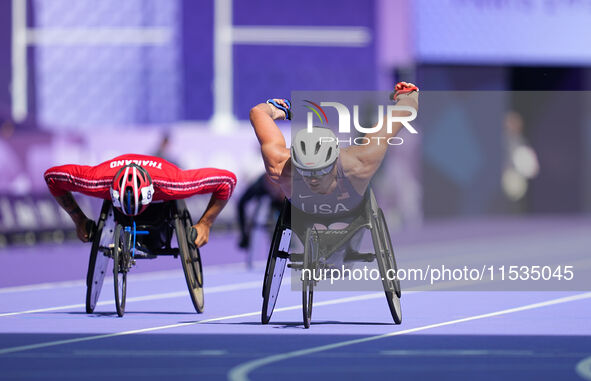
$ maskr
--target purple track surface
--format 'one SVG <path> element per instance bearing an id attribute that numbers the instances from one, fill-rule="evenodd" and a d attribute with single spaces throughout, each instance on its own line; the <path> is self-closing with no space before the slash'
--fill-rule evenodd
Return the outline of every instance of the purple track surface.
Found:
<path id="1" fill-rule="evenodd" d="M 234 235 L 216 233 L 202 251 L 205 281 L 205 313 L 194 314 L 178 259 L 164 258 L 141 262 L 129 274 L 126 315 L 119 319 L 115 313 L 111 278 L 106 277 L 100 300 L 94 314 L 84 313 L 85 286 L 84 282 L 89 246 L 77 243 L 3 250 L 0 255 L 0 379 L 89 380 L 137 379 L 148 380 L 201 378 L 222 380 L 385 379 L 573 380 L 591 379 L 591 292 L 476 292 L 447 290 L 434 292 L 405 292 L 402 299 L 403 325 L 393 325 L 383 292 L 319 292 L 315 294 L 312 326 L 308 331 L 301 326 L 301 293 L 292 290 L 285 278 L 270 325 L 260 325 L 261 285 L 267 248 L 262 243 L 256 268 L 249 271 L 241 263 L 245 256 L 236 249 Z M 534 234 L 538 245 L 576 250 L 591 247 L 591 234 L 580 233 L 587 228 L 591 232 L 591 220 L 573 217 L 481 220 L 436 223 L 416 232 L 392 235 L 398 256 L 408 251 L 419 256 L 422 247 L 437 245 L 445 255 L 454 256 L 458 246 L 466 242 L 488 244 L 526 245 Z"/>

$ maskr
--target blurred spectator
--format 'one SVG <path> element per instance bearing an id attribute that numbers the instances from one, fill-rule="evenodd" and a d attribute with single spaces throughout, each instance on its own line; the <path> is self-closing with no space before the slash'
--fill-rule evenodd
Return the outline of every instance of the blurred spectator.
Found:
<path id="1" fill-rule="evenodd" d="M 0 173 L 2 173 L 2 180 L 0 180 L 0 193 L 7 194 L 20 195 L 28 193 L 31 188 L 31 182 L 18 154 L 11 143 L 15 130 L 15 126 L 13 122 L 10 118 L 0 118 Z"/>
<path id="2" fill-rule="evenodd" d="M 511 111 L 506 114 L 504 122 L 505 156 L 504 170 L 502 176 L 502 188 L 504 193 L 510 200 L 515 202 L 521 200 L 526 195 L 528 188 L 528 181 L 537 176 L 539 169 L 539 164 L 536 152 L 527 141 L 524 135 L 524 124 L 522 116 L 517 112 Z"/>
<path id="3" fill-rule="evenodd" d="M 240 233 L 239 247 L 245 249 L 250 248 L 250 241 L 252 230 L 257 220 L 257 216 L 259 212 L 262 199 L 268 197 L 270 204 L 270 220 L 273 220 L 273 216 L 278 216 L 284 197 L 279 186 L 271 182 L 265 173 L 256 179 L 253 183 L 249 185 L 245 192 L 240 197 L 238 205 L 238 221 Z M 246 208 L 248 204 L 253 201 L 257 201 L 258 205 L 253 212 L 247 224 Z"/>
<path id="4" fill-rule="evenodd" d="M 156 151 L 154 152 L 153 156 L 159 157 L 177 166 L 181 167 L 177 161 L 173 160 L 172 156 L 170 152 L 170 137 L 168 132 L 165 132 L 163 135 L 161 140 L 158 146 Z"/>
<path id="5" fill-rule="evenodd" d="M 169 161 L 168 158 L 169 141 L 169 137 L 168 133 L 165 133 L 162 138 L 156 151 L 153 156 L 156 156 L 166 160 Z"/>

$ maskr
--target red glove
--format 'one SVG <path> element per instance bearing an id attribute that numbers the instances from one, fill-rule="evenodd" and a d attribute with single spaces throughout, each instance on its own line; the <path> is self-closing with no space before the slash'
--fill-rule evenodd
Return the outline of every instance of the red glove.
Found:
<path id="1" fill-rule="evenodd" d="M 399 83 L 395 85 L 394 91 L 391 95 L 391 99 L 395 101 L 398 101 L 397 97 L 402 94 L 408 94 L 413 92 L 416 91 L 418 92 L 419 90 L 417 86 L 411 83 L 403 82 L 399 82 Z"/>

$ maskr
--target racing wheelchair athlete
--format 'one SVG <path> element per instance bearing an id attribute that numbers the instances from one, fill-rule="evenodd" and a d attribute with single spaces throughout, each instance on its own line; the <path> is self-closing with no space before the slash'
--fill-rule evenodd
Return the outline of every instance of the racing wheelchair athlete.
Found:
<path id="1" fill-rule="evenodd" d="M 44 177 L 51 193 L 62 208 L 68 213 L 75 225 L 78 238 L 83 242 L 92 242 L 87 277 L 86 312 L 92 313 L 99 298 L 109 259 L 113 259 L 114 292 L 117 315 L 123 316 L 125 309 L 127 274 L 137 259 L 151 259 L 161 255 L 180 256 L 192 303 L 199 314 L 204 308 L 202 267 L 199 248 L 207 243 L 211 226 L 230 198 L 236 185 L 236 176 L 230 171 L 212 168 L 182 170 L 173 164 L 158 157 L 134 154 L 127 154 L 119 156 L 95 166 L 76 165 L 72 164 L 53 167 L 46 171 Z M 76 202 L 71 192 L 77 192 L 104 200 L 97 222 L 87 217 Z M 195 225 L 183 200 L 194 195 L 212 193 L 207 207 L 199 221 Z M 176 239 L 176 247 L 172 246 L 174 234 Z"/>
<path id="2" fill-rule="evenodd" d="M 326 268 L 329 262 L 340 257 L 342 261 L 377 261 L 389 308 L 395 323 L 400 324 L 402 320 L 400 300 L 401 292 L 399 281 L 387 276 L 397 269 L 390 237 L 383 212 L 379 207 L 370 186 L 371 180 L 385 157 L 387 145 L 378 143 L 395 136 L 403 126 L 401 122 L 394 122 L 390 131 L 386 128 L 364 135 L 369 144 L 352 146 L 340 149 L 336 136 L 329 128 L 315 127 L 298 131 L 292 139 L 291 147 L 287 149 L 284 136 L 274 121 L 278 119 L 291 119 L 291 103 L 285 99 L 270 99 L 251 109 L 250 120 L 260 144 L 267 175 L 280 186 L 286 198 L 277 221 L 267 261 L 262 290 L 263 302 L 261 318 L 263 324 L 268 323 L 274 310 L 285 268 L 289 259 L 291 268 L 313 274 L 315 270 Z M 410 83 L 400 82 L 395 87 L 391 97 L 399 105 L 418 110 L 418 88 Z M 313 293 L 316 280 L 302 277 L 302 305 L 304 327 L 309 328 L 311 320 Z M 374 253 L 363 254 L 358 251 L 365 230 L 371 231 Z M 303 253 L 289 253 L 293 232 L 305 248 Z M 408 111 L 394 111 L 392 116 L 403 117 L 408 116 Z"/>

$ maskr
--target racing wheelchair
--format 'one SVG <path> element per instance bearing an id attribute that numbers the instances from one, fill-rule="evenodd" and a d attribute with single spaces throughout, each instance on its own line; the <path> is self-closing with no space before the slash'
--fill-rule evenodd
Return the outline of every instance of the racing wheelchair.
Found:
<path id="1" fill-rule="evenodd" d="M 262 289 L 263 303 L 261 317 L 262 323 L 266 324 L 270 321 L 277 299 L 286 265 L 296 270 L 308 269 L 308 275 L 325 266 L 326 259 L 349 242 L 352 237 L 362 229 L 370 230 L 374 253 L 347 253 L 347 259 L 370 262 L 376 259 L 389 308 L 395 324 L 401 324 L 402 318 L 400 299 L 401 295 L 401 287 L 398 279 L 389 279 L 387 272 L 398 271 L 390 236 L 383 212 L 378 206 L 373 192 L 369 187 L 362 202 L 355 210 L 337 218 L 331 216 L 307 214 L 292 207 L 288 200 L 284 200 L 275 228 L 268 257 Z M 303 322 L 306 329 L 310 327 L 313 303 L 313 293 L 316 280 L 302 278 L 302 302 Z M 350 222 L 346 229 L 332 230 L 317 230 L 313 226 L 316 222 L 327 226 L 335 222 L 340 222 L 348 217 Z M 304 247 L 304 253 L 290 253 L 292 233 L 296 235 Z"/>
<path id="2" fill-rule="evenodd" d="M 196 237 L 191 217 L 184 200 L 177 200 L 151 204 L 141 215 L 132 218 L 124 215 L 116 208 L 114 208 L 110 200 L 104 200 L 100 214 L 90 239 L 92 243 L 87 276 L 86 313 L 92 313 L 99 298 L 109 261 L 113 259 L 113 274 L 115 303 L 118 316 L 122 317 L 125 311 L 127 280 L 127 274 L 135 264 L 137 259 L 152 259 L 162 255 L 170 255 L 180 257 L 190 296 L 197 313 L 203 312 L 204 304 L 202 264 L 199 249 L 192 244 Z M 174 233 L 176 237 L 176 247 L 172 247 Z"/>

